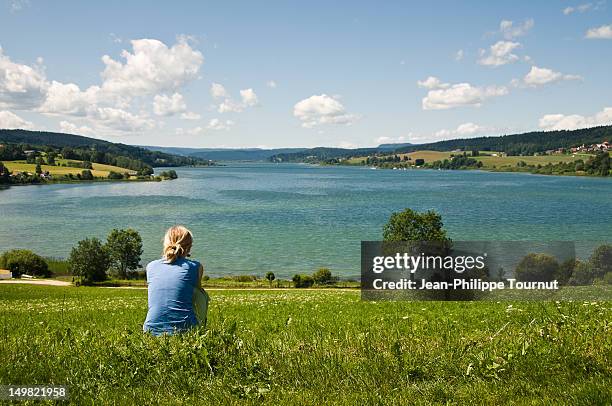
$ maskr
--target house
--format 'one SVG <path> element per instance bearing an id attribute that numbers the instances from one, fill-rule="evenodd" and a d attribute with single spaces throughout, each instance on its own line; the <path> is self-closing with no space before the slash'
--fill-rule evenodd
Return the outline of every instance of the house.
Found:
<path id="1" fill-rule="evenodd" d="M 13 278 L 12 277 L 12 272 L 8 270 L 2 269 L 0 269 L 0 280 L 9 279 Z"/>

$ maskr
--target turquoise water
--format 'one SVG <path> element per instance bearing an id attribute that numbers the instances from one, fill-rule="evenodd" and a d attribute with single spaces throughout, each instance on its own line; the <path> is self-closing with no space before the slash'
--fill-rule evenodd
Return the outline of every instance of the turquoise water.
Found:
<path id="1" fill-rule="evenodd" d="M 104 238 L 112 228 L 132 227 L 140 232 L 144 241 L 143 262 L 157 258 L 161 250 L 161 239 L 166 227 L 176 223 L 186 224 L 194 233 L 196 241 L 192 257 L 204 260 L 208 274 L 262 273 L 270 269 L 286 277 L 300 271 L 309 272 L 321 266 L 330 267 L 333 272 L 346 276 L 359 275 L 360 240 L 380 240 L 382 227 L 392 212 L 408 207 L 419 210 L 434 209 L 441 213 L 452 238 L 456 240 L 538 240 L 609 241 L 612 233 L 612 179 L 540 176 L 525 174 L 470 171 L 399 171 L 346 167 L 323 167 L 287 164 L 230 164 L 221 168 L 178 168 L 179 179 L 165 182 L 66 184 L 14 187 L 0 191 L 0 251 L 12 248 L 29 248 L 44 256 L 66 257 L 77 240 L 93 236 Z"/>

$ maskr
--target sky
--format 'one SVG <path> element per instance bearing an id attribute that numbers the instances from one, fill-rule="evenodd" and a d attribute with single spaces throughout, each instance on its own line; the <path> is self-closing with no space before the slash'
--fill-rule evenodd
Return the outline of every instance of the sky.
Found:
<path id="1" fill-rule="evenodd" d="M 612 1 L 488 1 L 476 2 L 336 1 L 194 2 L 0 0 L 0 128 L 20 128 L 71 133 L 130 144 L 187 147 L 364 147 L 387 143 L 422 143 L 446 139 L 505 134 L 537 130 L 573 129 L 612 123 Z"/>

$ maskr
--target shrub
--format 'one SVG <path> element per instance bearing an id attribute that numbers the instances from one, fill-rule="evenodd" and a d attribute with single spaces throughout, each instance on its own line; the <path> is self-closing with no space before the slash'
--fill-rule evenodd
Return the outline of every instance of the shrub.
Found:
<path id="1" fill-rule="evenodd" d="M 275 278 L 275 274 L 272 272 L 270 271 L 266 273 L 265 278 L 265 279 L 269 281 L 270 287 L 272 286 L 272 282 Z"/>
<path id="2" fill-rule="evenodd" d="M 320 268 L 320 269 L 316 271 L 313 275 L 313 279 L 315 283 L 322 285 L 331 284 L 336 282 L 337 278 L 332 275 L 331 271 L 327 268 Z"/>
<path id="3" fill-rule="evenodd" d="M 48 277 L 52 274 L 49 270 L 47 262 L 43 258 L 28 250 L 18 249 L 5 252 L 0 258 L 0 266 L 11 271 L 14 277 L 19 277 L 23 274 L 27 274 L 33 276 Z"/>
<path id="4" fill-rule="evenodd" d="M 531 253 L 524 257 L 518 265 L 515 271 L 515 276 L 518 281 L 538 281 L 545 282 L 554 280 L 559 273 L 559 264 L 554 257 L 546 254 L 539 254 Z"/>
<path id="5" fill-rule="evenodd" d="M 314 283 L 314 279 L 309 275 L 299 274 L 297 274 L 293 276 L 292 280 L 295 288 L 307 288 L 311 287 Z"/>
<path id="6" fill-rule="evenodd" d="M 111 171 L 108 176 L 109 179 L 117 180 L 121 179 L 125 178 L 123 177 L 125 176 L 120 173 L 115 172 Z"/>
<path id="7" fill-rule="evenodd" d="M 95 178 L 90 170 L 83 170 L 81 173 L 81 179 L 84 180 L 92 180 Z"/>

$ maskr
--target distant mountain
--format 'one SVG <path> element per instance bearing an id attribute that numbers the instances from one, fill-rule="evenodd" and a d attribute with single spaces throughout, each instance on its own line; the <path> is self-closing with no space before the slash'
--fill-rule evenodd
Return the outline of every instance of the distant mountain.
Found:
<path id="1" fill-rule="evenodd" d="M 133 159 L 135 167 L 146 165 L 153 167 L 166 166 L 177 166 L 201 164 L 206 162 L 195 157 L 188 157 L 146 149 L 134 146 L 97 139 L 78 135 L 43 131 L 14 130 L 0 129 L 0 144 L 19 144 L 36 149 L 42 149 L 46 147 L 58 149 L 69 149 L 71 153 L 82 156 L 87 155 L 86 160 L 101 163 L 109 163 L 114 162 L 118 159 L 122 162 Z"/>
<path id="2" fill-rule="evenodd" d="M 277 154 L 292 153 L 296 153 L 304 150 L 307 148 L 282 148 L 274 149 L 242 148 L 235 149 L 227 148 L 192 148 L 170 147 L 146 146 L 141 147 L 154 151 L 169 153 L 206 160 L 221 161 L 266 161 L 272 156 Z"/>

